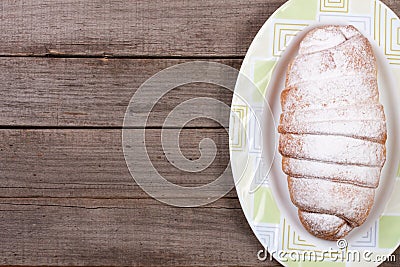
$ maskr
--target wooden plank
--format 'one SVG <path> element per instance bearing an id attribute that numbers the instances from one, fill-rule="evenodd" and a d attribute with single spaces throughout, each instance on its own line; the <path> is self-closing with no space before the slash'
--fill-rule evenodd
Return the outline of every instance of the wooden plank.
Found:
<path id="1" fill-rule="evenodd" d="M 0 55 L 94 55 L 137 56 L 244 56 L 252 40 L 262 25 L 275 10 L 285 2 L 285 0 L 237 0 L 228 2 L 224 0 L 184 1 L 144 1 L 112 0 L 108 1 L 96 0 L 85 1 L 71 0 L 66 1 L 62 0 L 47 1 L 41 0 L 3 0 L 0 6 L 1 11 L 0 28 Z M 399 14 L 400 4 L 395 0 L 384 0 L 382 1 Z"/>
<path id="2" fill-rule="evenodd" d="M 216 202 L 200 208 L 176 208 L 161 203 L 147 196 L 132 180 L 125 165 L 121 148 L 121 131 L 108 129 L 94 130 L 65 130 L 0 130 L 0 152 L 3 156 L 0 161 L 0 265 L 35 265 L 123 266 L 129 265 L 152 266 L 158 265 L 169 266 L 280 266 L 275 262 L 258 262 L 256 254 L 261 247 L 249 228 L 234 192 Z M 223 149 L 218 153 L 223 157 L 209 170 L 198 175 L 177 173 L 166 160 L 158 144 L 159 130 L 148 130 L 149 154 L 160 172 L 176 183 L 187 186 L 191 186 L 205 183 L 221 172 L 227 159 L 227 136 L 222 129 L 185 129 L 181 136 L 184 155 L 193 159 L 199 156 L 196 148 L 201 137 L 213 138 Z"/>
<path id="3" fill-rule="evenodd" d="M 236 265 L 251 266 L 259 264 L 256 254 L 261 247 L 247 225 L 235 193 L 205 207 L 189 209 L 171 207 L 150 198 L 135 184 L 129 174 L 122 155 L 121 130 L 0 130 L 1 141 L 0 183 L 0 265 L 35 265 L 124 266 L 128 265 L 153 266 L 157 265 L 170 266 L 211 266 Z M 225 168 L 227 161 L 227 136 L 222 129 L 184 129 L 181 135 L 182 151 L 188 158 L 196 158 L 200 154 L 195 148 L 202 137 L 213 138 L 222 147 L 221 156 L 211 168 L 199 175 L 177 172 L 165 159 L 159 145 L 159 130 L 147 130 L 147 140 L 150 157 L 161 173 L 173 182 L 186 186 L 204 184 Z M 268 266 L 277 266 L 276 262 L 268 262 Z"/>
<path id="4" fill-rule="evenodd" d="M 148 196 L 133 180 L 126 165 L 122 149 L 121 130 L 102 129 L 82 130 L 65 130 L 0 130 L 0 152 L 2 156 L 0 162 L 0 197 L 34 197 L 67 198 L 147 198 Z M 210 167 L 201 172 L 193 173 L 178 170 L 168 160 L 165 154 L 170 152 L 170 144 L 164 144 L 166 151 L 161 145 L 161 130 L 146 130 L 146 141 L 148 153 L 152 162 L 161 175 L 173 183 L 185 186 L 199 186 L 209 183 L 218 178 L 225 169 L 229 161 L 228 144 L 228 135 L 224 129 L 183 129 L 180 135 L 182 153 L 189 159 L 196 160 L 200 155 L 198 145 L 203 138 L 210 138 L 216 142 L 218 151 L 216 158 Z M 145 166 L 142 162 L 138 162 L 135 170 L 141 170 L 141 173 L 146 173 Z M 206 156 L 211 156 L 213 152 L 205 150 L 201 152 Z M 140 138 L 141 130 L 130 130 Z M 234 189 L 228 196 L 237 197 Z"/>
<path id="5" fill-rule="evenodd" d="M 209 207 L 185 209 L 168 206 L 149 199 L 116 201 L 77 199 L 73 200 L 33 199 L 18 200 L 10 199 L 0 199 L 0 265 L 47 266 L 51 265 L 76 266 L 239 266 L 281 266 L 274 261 L 260 262 L 257 258 L 257 253 L 262 247 L 252 233 L 236 200 L 222 200 Z"/>
<path id="6" fill-rule="evenodd" d="M 0 6 L 0 37 L 2 41 L 0 45 L 0 55 L 72 55 L 154 56 L 243 56 L 255 35 L 264 22 L 285 0 L 253 0 L 249 1 L 241 0 L 228 2 L 224 0 L 186 1 L 165 1 L 93 0 L 88 1 L 68 0 L 57 0 L 51 1 L 39 0 L 3 0 Z"/>
<path id="7" fill-rule="evenodd" d="M 219 266 L 281 266 L 275 261 L 259 262 L 256 253 L 262 248 L 251 231 L 236 199 L 223 199 L 206 207 L 185 209 L 168 206 L 149 199 L 101 200 L 79 199 L 0 199 L 0 265 L 48 266 L 46 265 L 81 266 Z M 399 266 L 394 263 L 389 263 L 382 266 Z M 399 257 L 400 248 L 394 253 Z"/>
<path id="8" fill-rule="evenodd" d="M 123 122 L 124 114 L 131 98 L 139 86 L 159 71 L 171 66 L 188 61 L 178 60 L 111 59 L 65 58 L 18 58 L 9 57 L 0 59 L 0 126 L 40 126 L 45 127 L 52 126 L 63 127 L 67 126 L 84 127 L 121 127 Z M 179 104 L 189 99 L 200 97 L 209 97 L 230 105 L 232 94 L 229 90 L 210 84 L 198 83 L 178 87 L 163 97 L 154 108 L 148 122 L 148 127 L 160 127 L 171 110 Z M 214 127 L 219 125 L 210 120 L 200 119 L 190 123 L 194 127 Z M 239 69 L 242 60 L 213 60 Z M 143 106 L 143 112 L 137 112 L 135 116 L 147 116 L 147 110 L 152 110 L 150 103 Z M 229 117 L 219 109 L 215 108 L 215 117 Z M 142 127 L 144 125 L 130 125 Z M 193 108 L 205 108 L 193 106 Z"/>
<path id="9" fill-rule="evenodd" d="M 390 261 L 387 261 L 381 264 L 380 266 L 383 267 L 397 267 L 399 266 L 398 262 L 400 261 L 400 248 L 399 248 L 392 254 L 395 255 L 395 261 L 393 261 L 393 260 L 389 262 Z"/>

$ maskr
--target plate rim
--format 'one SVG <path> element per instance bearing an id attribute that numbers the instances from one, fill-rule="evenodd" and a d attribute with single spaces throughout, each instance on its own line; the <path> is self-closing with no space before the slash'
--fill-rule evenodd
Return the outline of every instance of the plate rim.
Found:
<path id="1" fill-rule="evenodd" d="M 277 9 L 264 23 L 252 41 L 251 45 L 249 47 L 240 69 L 240 74 L 245 74 L 244 70 L 250 62 L 251 53 L 256 45 L 256 40 L 260 38 L 260 35 L 262 35 L 268 26 L 268 24 L 271 20 L 275 19 L 276 15 L 287 7 L 291 5 L 295 2 L 300 0 L 288 0 Z M 239 187 L 235 182 L 235 189 L 237 193 L 241 208 L 245 216 L 248 223 L 257 239 L 264 248 L 268 251 L 268 248 L 264 247 L 264 243 L 259 236 L 255 228 L 255 225 L 252 220 L 248 210 L 245 206 L 244 200 L 239 189 Z M 231 141 L 232 139 L 232 134 L 229 130 L 229 150 L 231 161 L 232 163 L 234 156 L 235 152 L 232 147 Z M 234 97 L 233 95 L 231 106 L 231 114 L 234 112 L 233 109 L 234 105 L 237 100 L 238 88 L 238 83 L 236 83 Z M 393 199 L 393 195 L 397 192 L 394 188 L 390 197 L 383 210 L 383 212 L 387 209 L 387 205 L 389 205 L 390 200 Z M 391 10 L 388 6 L 379 0 L 368 0 L 371 2 L 378 2 L 384 6 L 387 9 Z M 391 255 L 399 247 L 400 243 L 400 238 L 397 245 L 395 248 L 386 249 L 391 251 Z M 286 262 L 281 261 L 279 258 L 274 257 L 279 263 L 285 266 Z M 235 179 L 235 169 L 232 165 L 232 174 Z M 297 262 L 293 262 L 297 265 L 301 265 L 304 262 L 299 261 Z M 232 120 L 232 115 L 231 115 L 229 125 L 231 130 Z M 383 213 L 378 217 L 378 221 L 384 214 Z M 279 60 L 276 60 L 275 67 L 279 62 Z M 309 21 L 318 22 L 316 19 Z M 398 19 L 398 15 L 393 12 Z M 395 81 L 395 84 L 398 84 L 398 81 Z M 394 179 L 398 178 L 398 174 Z M 249 77 L 250 80 L 254 80 L 253 79 Z M 397 114 L 399 111 L 397 108 Z M 370 38 L 374 39 L 373 36 Z M 392 71 L 392 68 L 389 69 Z M 267 88 L 269 87 L 267 84 Z"/>

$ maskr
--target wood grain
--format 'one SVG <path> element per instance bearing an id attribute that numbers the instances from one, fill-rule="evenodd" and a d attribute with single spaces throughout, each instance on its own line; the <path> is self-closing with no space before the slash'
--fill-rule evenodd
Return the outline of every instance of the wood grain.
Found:
<path id="1" fill-rule="evenodd" d="M 2 181 L 0 188 L 0 265 L 85 265 L 96 266 L 105 265 L 120 266 L 124 265 L 203 266 L 255 266 L 260 265 L 255 254 L 261 247 L 245 221 L 234 190 L 221 200 L 201 208 L 186 209 L 170 207 L 150 198 L 132 179 L 124 161 L 121 142 L 121 130 L 103 129 L 47 129 L 25 130 L 0 130 L 0 152 L 3 156 L 0 165 Z M 150 129 L 145 132 L 150 158 L 161 174 L 172 182 L 186 186 L 194 186 L 207 183 L 214 179 L 225 169 L 228 159 L 227 146 L 228 138 L 224 129 L 184 129 L 181 134 L 181 149 L 186 158 L 199 158 L 198 143 L 204 136 L 215 140 L 219 150 L 218 156 L 208 170 L 196 174 L 179 172 L 168 162 L 160 145 L 160 130 Z M 265 262 L 264 266 L 278 266 L 277 262 Z"/>
<path id="2" fill-rule="evenodd" d="M 171 207 L 151 199 L 143 200 L 131 199 L 127 200 L 53 199 L 41 198 L 43 199 L 0 199 L 0 227 L 1 237 L 0 248 L 1 254 L 0 265 L 27 265 L 48 266 L 52 265 L 75 266 L 200 266 L 265 266 L 265 264 L 257 260 L 257 252 L 262 248 L 252 233 L 244 217 L 237 199 L 223 199 L 207 207 L 188 209 Z M 268 262 L 267 266 L 280 266 L 277 262 Z"/>
<path id="3" fill-rule="evenodd" d="M 48 55 L 63 56 L 67 55 L 128 56 L 184 56 L 188 57 L 199 56 L 243 56 L 258 30 L 269 16 L 285 1 L 281 0 L 264 1 L 260 0 L 248 0 L 228 1 L 224 0 L 186 1 L 182 0 L 170 1 L 91 0 L 87 1 L 71 0 L 57 0 L 51 1 L 39 0 L 3 0 L 0 6 L 0 38 L 2 42 L 0 46 L 0 55 Z"/>
<path id="4" fill-rule="evenodd" d="M 123 119 L 130 100 L 136 91 L 145 81 L 158 72 L 168 67 L 188 61 L 181 60 L 118 59 L 62 58 L 49 58 L 7 57 L 0 59 L 0 126 L 83 127 L 122 127 Z M 230 106 L 232 94 L 228 89 L 205 83 L 197 83 L 178 87 L 160 99 L 156 106 L 152 109 L 152 103 L 147 103 L 134 115 L 146 117 L 151 109 L 152 111 L 147 124 L 148 127 L 160 127 L 171 110 L 179 104 L 189 99 L 200 97 L 208 97 L 219 100 Z M 215 122 L 205 119 L 199 119 L 191 123 L 191 127 L 214 127 L 218 126 Z M 242 60 L 212 60 L 216 62 L 239 68 Z M 215 108 L 214 113 L 216 117 L 230 117 L 219 109 Z M 144 127 L 144 125 L 129 125 L 131 126 Z M 192 107 L 199 109 L 204 107 Z"/>
<path id="5" fill-rule="evenodd" d="M 231 193 L 226 197 L 205 207 L 189 209 L 171 207 L 150 198 L 136 185 L 130 176 L 123 157 L 121 141 L 121 130 L 61 130 L 0 130 L 0 152 L 2 156 L 0 163 L 2 182 L 0 186 L 0 265 L 59 265 L 122 266 L 126 265 L 145 266 L 211 266 L 232 265 L 250 266 L 259 265 L 256 254 L 261 247 L 246 223 L 235 193 Z M 199 157 L 198 142 L 205 137 L 214 139 L 220 150 L 214 164 L 209 169 L 198 174 L 178 172 L 167 160 L 159 144 L 160 131 L 154 129 L 145 132 L 150 157 L 160 173 L 173 182 L 185 186 L 201 185 L 215 179 L 226 166 L 228 159 L 227 146 L 228 138 L 224 129 L 184 129 L 181 134 L 182 151 L 186 157 L 193 159 Z M 269 266 L 277 266 L 277 262 L 269 262 Z"/>
<path id="6" fill-rule="evenodd" d="M 25 130 L 0 130 L 0 152 L 2 156 L 0 163 L 1 182 L 0 187 L 0 197 L 16 198 L 37 197 L 62 198 L 150 198 L 133 180 L 126 165 L 122 149 L 121 130 L 102 129 L 72 130 Z M 170 163 L 166 157 L 170 150 L 169 144 L 165 144 L 165 151 L 161 145 L 161 130 L 149 129 L 146 133 L 146 145 L 149 156 L 154 166 L 162 176 L 173 183 L 183 186 L 199 186 L 207 184 L 218 178 L 226 168 L 229 161 L 228 144 L 228 135 L 224 129 L 184 129 L 179 136 L 182 154 L 191 161 L 199 158 L 200 154 L 198 147 L 200 142 L 203 138 L 210 138 L 216 143 L 218 151 L 217 155 L 212 164 L 206 170 L 196 173 L 190 173 L 178 170 Z M 143 162 L 137 162 L 134 170 L 140 173 L 146 173 Z M 140 138 L 141 130 L 130 130 L 136 135 Z M 201 151 L 206 156 L 212 156 L 211 151 Z M 236 194 L 234 190 L 227 196 L 236 198 Z"/>
<path id="7" fill-rule="evenodd" d="M 208 57 L 212 56 L 221 57 L 243 56 L 259 29 L 268 18 L 285 0 L 242 0 L 230 1 L 222 0 L 186 1 L 182 0 L 168 1 L 91 0 L 87 1 L 71 0 L 55 0 L 51 1 L 39 0 L 3 0 L 0 6 L 0 37 L 2 41 L 0 45 L 0 55 L 50 55 L 61 56 L 70 55 L 121 56 L 145 56 L 158 57 L 163 56 Z M 396 0 L 383 0 L 386 4 L 399 14 L 400 8 Z"/>
<path id="8" fill-rule="evenodd" d="M 39 266 L 47 265 L 60 266 L 281 266 L 276 262 L 258 262 L 256 253 L 261 247 L 245 220 L 234 190 L 216 202 L 200 208 L 175 208 L 161 203 L 149 197 L 133 180 L 124 161 L 121 142 L 121 129 L 124 113 L 131 97 L 143 82 L 159 71 L 175 64 L 199 59 L 223 63 L 238 69 L 250 43 L 261 26 L 285 0 L 235 0 L 175 1 L 81 0 L 3 0 L 0 4 L 0 141 L 0 265 Z M 200 155 L 198 145 L 201 139 L 207 137 L 216 141 L 218 154 L 210 168 L 196 174 L 179 171 L 169 163 L 160 144 L 160 128 L 166 116 L 174 107 L 188 99 L 205 96 L 220 100 L 229 106 L 232 95 L 228 90 L 205 84 L 193 84 L 180 87 L 167 94 L 153 109 L 147 125 L 146 140 L 150 158 L 160 173 L 172 182 L 184 186 L 199 186 L 212 181 L 225 170 L 229 159 L 227 134 L 221 126 L 209 120 L 199 119 L 192 122 L 182 131 L 180 141 L 183 155 L 195 161 Z M 396 14 L 400 14 L 400 2 L 395 0 L 383 0 Z M 397 261 L 382 266 L 398 266 L 400 249 L 396 249 Z M 216 109 L 213 114 L 218 117 L 229 116 Z M 144 125 L 132 125 L 137 133 Z M 138 116 L 146 116 L 144 109 Z M 138 170 L 145 168 L 139 163 Z"/>

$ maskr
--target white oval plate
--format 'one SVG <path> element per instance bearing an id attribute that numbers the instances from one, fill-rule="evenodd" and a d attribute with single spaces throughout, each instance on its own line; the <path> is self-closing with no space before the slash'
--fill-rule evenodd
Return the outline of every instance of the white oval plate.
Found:
<path id="1" fill-rule="evenodd" d="M 241 69 L 242 76 L 238 79 L 232 103 L 230 127 L 230 150 L 232 170 L 240 202 L 245 215 L 255 234 L 262 244 L 278 261 L 287 266 L 325 266 L 328 262 L 333 266 L 376 266 L 396 250 L 400 243 L 400 189 L 398 143 L 399 129 L 396 121 L 400 121 L 398 108 L 396 103 L 400 103 L 400 20 L 389 8 L 379 1 L 371 0 L 291 0 L 278 9 L 263 26 L 253 41 L 246 56 Z M 286 179 L 281 169 L 281 158 L 276 148 L 278 136 L 275 123 L 281 114 L 279 98 L 283 86 L 287 65 L 296 53 L 298 44 L 308 29 L 317 24 L 353 24 L 370 39 L 378 59 L 380 100 L 384 106 L 388 124 L 387 161 L 385 165 L 373 208 L 367 222 L 355 230 L 346 238 L 347 246 L 345 250 L 341 250 L 335 242 L 324 241 L 309 234 L 302 226 L 297 217 L 297 210 L 290 200 Z M 339 253 L 322 257 L 324 252 L 330 249 Z M 252 81 L 255 87 L 246 86 L 243 76 Z M 353 259 L 350 252 L 360 252 L 360 259 Z M 316 258 L 303 257 L 308 253 L 316 253 Z M 372 252 L 364 256 L 363 251 Z"/>

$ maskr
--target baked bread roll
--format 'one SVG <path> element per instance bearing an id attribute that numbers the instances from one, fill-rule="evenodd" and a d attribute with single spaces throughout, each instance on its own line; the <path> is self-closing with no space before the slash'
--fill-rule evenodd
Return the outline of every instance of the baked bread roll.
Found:
<path id="1" fill-rule="evenodd" d="M 377 64 L 370 42 L 354 26 L 340 26 L 332 25 L 319 27 L 312 30 L 305 36 L 300 45 L 298 54 L 289 65 L 286 78 L 286 87 L 281 94 L 282 112 L 278 129 L 280 135 L 279 150 L 283 157 L 282 166 L 284 172 L 288 177 L 288 186 L 292 202 L 298 209 L 299 219 L 307 231 L 317 237 L 328 240 L 335 240 L 345 237 L 350 231 L 364 223 L 373 205 L 375 192 L 378 186 L 382 168 L 386 160 L 386 149 L 385 145 L 387 137 L 386 121 L 383 107 L 379 102 L 379 96 L 377 78 Z"/>

